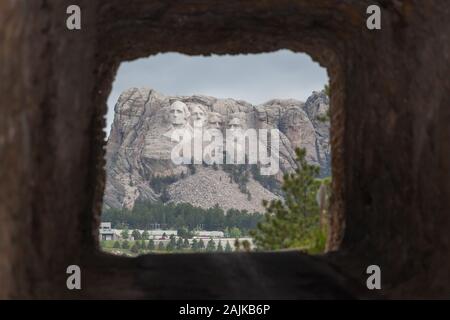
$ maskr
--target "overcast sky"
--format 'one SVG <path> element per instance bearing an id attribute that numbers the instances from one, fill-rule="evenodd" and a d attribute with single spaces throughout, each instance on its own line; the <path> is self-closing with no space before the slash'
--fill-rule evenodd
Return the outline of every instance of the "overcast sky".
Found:
<path id="1" fill-rule="evenodd" d="M 244 55 L 229 55 L 219 56 L 215 55 L 208 57 L 198 56 L 194 57 L 176 53 L 167 53 L 122 63 L 119 68 L 108 102 L 107 127 L 108 134 L 114 115 L 114 106 L 122 92 L 131 87 L 146 87 L 151 88 L 166 95 L 185 95 L 202 94 L 220 98 L 226 98 L 241 99 L 256 105 L 274 98 L 280 98 L 284 99 L 293 98 L 304 101 L 314 91 L 320 91 L 328 81 L 326 70 L 313 61 L 307 54 L 294 53 L 285 49 L 271 53 Z"/>

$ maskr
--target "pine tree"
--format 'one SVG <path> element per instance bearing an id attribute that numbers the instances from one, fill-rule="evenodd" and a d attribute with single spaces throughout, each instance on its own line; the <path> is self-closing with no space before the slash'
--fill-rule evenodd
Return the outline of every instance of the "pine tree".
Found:
<path id="1" fill-rule="evenodd" d="M 148 240 L 149 238 L 149 232 L 146 230 L 145 229 L 141 236 L 142 239 L 144 240 Z"/>
<path id="2" fill-rule="evenodd" d="M 116 249 L 121 247 L 120 242 L 119 241 L 115 241 L 113 245 L 113 248 L 117 248 Z"/>
<path id="3" fill-rule="evenodd" d="M 248 240 L 244 240 L 243 242 L 242 240 L 242 246 L 245 251 L 248 252 L 251 250 L 251 245 L 249 241 Z"/>
<path id="4" fill-rule="evenodd" d="M 133 240 L 139 240 L 141 239 L 141 235 L 139 231 L 137 230 L 133 230 L 131 235 L 133 235 L 131 236 L 135 239 Z"/>
<path id="5" fill-rule="evenodd" d="M 139 251 L 139 249 L 138 242 L 135 242 L 131 248 L 130 251 L 133 253 L 137 254 Z"/>
<path id="6" fill-rule="evenodd" d="M 238 251 L 236 252 L 240 251 L 240 242 L 238 238 L 236 238 L 234 242 L 235 251 Z"/>
<path id="7" fill-rule="evenodd" d="M 176 242 L 175 237 L 171 236 L 170 239 L 170 240 L 167 246 L 166 245 L 166 250 L 169 251 L 174 251 L 176 248 Z"/>
<path id="8" fill-rule="evenodd" d="M 127 230 L 126 228 L 122 230 L 121 234 L 121 238 L 125 240 L 127 240 L 129 237 L 129 233 L 128 228 Z"/>
<path id="9" fill-rule="evenodd" d="M 177 230 L 177 234 L 178 236 L 183 238 L 187 237 L 189 232 L 187 228 L 185 226 L 183 227 L 182 227 Z"/>
<path id="10" fill-rule="evenodd" d="M 176 250 L 181 251 L 183 248 L 183 239 L 180 237 L 179 237 L 176 243 Z"/>
<path id="11" fill-rule="evenodd" d="M 147 245 L 147 249 L 151 251 L 154 251 L 155 249 L 155 244 L 153 239 L 150 239 Z"/>
<path id="12" fill-rule="evenodd" d="M 228 240 L 225 247 L 225 252 L 232 252 L 232 248 Z"/>
<path id="13" fill-rule="evenodd" d="M 242 234 L 240 229 L 236 227 L 234 227 L 230 229 L 229 233 L 230 237 L 237 238 L 241 237 L 241 233 Z"/>
<path id="14" fill-rule="evenodd" d="M 206 249 L 207 252 L 212 252 L 216 251 L 216 248 L 214 240 L 212 238 L 208 241 Z"/>
<path id="15" fill-rule="evenodd" d="M 194 252 L 198 251 L 198 243 L 197 239 L 193 239 L 191 246 L 192 251 L 194 251 Z"/>
<path id="16" fill-rule="evenodd" d="M 219 252 L 223 252 L 224 250 L 220 239 L 217 246 L 217 250 L 215 251 Z"/>
<path id="17" fill-rule="evenodd" d="M 124 240 L 122 243 L 122 249 L 129 249 L 129 244 L 128 240 Z"/>
<path id="18" fill-rule="evenodd" d="M 316 194 L 320 183 L 316 179 L 319 173 L 319 167 L 308 164 L 305 159 L 305 150 L 296 149 L 298 167 L 295 172 L 284 176 L 282 188 L 285 194 L 285 201 L 277 200 L 273 200 L 269 203 L 266 201 L 263 203 L 267 211 L 264 221 L 259 223 L 256 229 L 250 232 L 258 248 L 268 250 L 274 250 L 288 248 L 298 248 L 315 251 L 323 250 L 323 248 L 317 248 L 316 244 L 319 239 L 324 237 L 321 231 L 319 220 L 319 211 L 316 199 Z"/>
<path id="19" fill-rule="evenodd" d="M 188 238 L 185 238 L 183 244 L 183 249 L 189 249 L 190 246 Z"/>
<path id="20" fill-rule="evenodd" d="M 203 239 L 200 239 L 198 243 L 198 248 L 200 251 L 205 249 L 205 245 Z"/>

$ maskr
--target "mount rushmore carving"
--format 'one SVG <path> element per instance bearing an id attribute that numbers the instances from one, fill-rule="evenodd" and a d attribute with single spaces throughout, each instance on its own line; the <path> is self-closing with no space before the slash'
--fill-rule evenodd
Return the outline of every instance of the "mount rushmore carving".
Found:
<path id="1" fill-rule="evenodd" d="M 314 92 L 305 103 L 291 99 L 283 100 L 275 99 L 256 106 L 241 100 L 221 99 L 201 95 L 187 96 L 166 96 L 151 89 L 133 88 L 122 93 L 115 107 L 115 115 L 107 145 L 106 166 L 107 180 L 104 201 L 104 208 L 132 208 L 137 200 L 176 202 L 187 202 L 206 208 L 218 205 L 225 209 L 233 208 L 251 211 L 263 211 L 261 203 L 263 199 L 270 200 L 279 196 L 266 188 L 252 176 L 249 176 L 245 194 L 228 176 L 221 166 L 196 165 L 194 170 L 190 164 L 175 164 L 171 159 L 171 153 L 184 137 L 177 138 L 179 131 L 194 135 L 195 128 L 223 133 L 233 132 L 240 136 L 244 130 L 253 129 L 277 130 L 279 136 L 279 171 L 273 178 L 280 182 L 284 173 L 289 172 L 295 168 L 295 147 L 305 148 L 307 161 L 320 166 L 322 177 L 330 174 L 329 122 L 319 119 L 328 113 L 329 104 L 328 97 L 322 92 Z M 163 191 L 154 187 L 155 180 L 165 178 L 171 182 L 165 186 Z M 189 154 L 193 159 L 195 154 Z"/>

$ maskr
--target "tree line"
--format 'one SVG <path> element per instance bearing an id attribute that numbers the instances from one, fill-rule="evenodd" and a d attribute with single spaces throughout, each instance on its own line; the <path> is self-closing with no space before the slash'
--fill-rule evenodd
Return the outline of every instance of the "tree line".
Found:
<path id="1" fill-rule="evenodd" d="M 262 221 L 264 215 L 260 213 L 252 213 L 245 210 L 229 209 L 225 214 L 224 210 L 217 205 L 212 208 L 206 209 L 194 206 L 188 203 L 182 203 L 178 204 L 146 201 L 137 202 L 131 210 L 124 208 L 120 209 L 112 208 L 104 210 L 102 217 L 102 221 L 111 222 L 113 228 L 122 229 L 138 229 L 149 230 L 154 229 L 156 224 L 162 228 L 178 230 L 182 229 L 195 230 L 216 231 L 224 231 L 239 229 L 243 235 L 248 234 L 249 230 L 255 229 L 258 223 Z"/>
<path id="2" fill-rule="evenodd" d="M 232 252 L 233 250 L 230 244 L 230 241 L 226 241 L 222 242 L 221 239 L 217 244 L 212 239 L 205 241 L 202 239 L 195 239 L 190 243 L 187 239 L 180 238 L 176 239 L 174 236 L 170 237 L 170 241 L 165 244 L 162 240 L 157 243 L 151 239 L 148 241 L 143 240 L 137 241 L 130 241 L 126 240 L 120 241 L 115 241 L 111 247 L 107 246 L 105 241 L 101 244 L 106 248 L 119 249 L 129 251 L 134 254 L 150 252 L 166 251 L 169 252 Z M 250 243 L 245 240 L 241 242 L 235 239 L 234 245 L 236 251 L 240 251 L 242 246 L 243 251 L 250 251 Z"/>

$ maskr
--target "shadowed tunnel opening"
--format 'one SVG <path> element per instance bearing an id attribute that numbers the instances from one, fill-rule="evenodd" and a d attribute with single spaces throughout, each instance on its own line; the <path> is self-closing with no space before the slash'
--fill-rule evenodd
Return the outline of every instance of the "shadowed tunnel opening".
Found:
<path id="1" fill-rule="evenodd" d="M 138 278 L 145 297 L 208 298 L 232 297 L 236 298 L 277 296 L 286 298 L 293 297 L 311 298 L 316 296 L 324 298 L 338 297 L 345 298 L 356 297 L 360 289 L 356 281 L 339 274 L 335 267 L 326 264 L 316 272 L 315 268 L 322 263 L 322 258 L 312 258 L 295 252 L 263 253 L 207 254 L 203 257 L 196 254 L 175 254 L 159 256 L 152 254 L 124 261 L 130 267 L 121 269 L 120 273 L 124 277 Z M 263 53 L 286 49 L 296 53 L 306 53 L 327 69 L 330 82 L 331 99 L 330 104 L 331 136 L 332 170 L 337 173 L 333 178 L 333 197 L 331 206 L 329 235 L 327 246 L 328 250 L 333 251 L 339 247 L 344 233 L 343 192 L 343 164 L 341 144 L 343 143 L 344 121 L 342 104 L 345 84 L 342 78 L 341 66 L 335 52 L 323 43 L 314 44 L 306 39 L 287 41 L 276 41 L 258 32 L 249 31 L 248 37 L 252 37 L 252 46 L 247 43 L 245 32 L 237 37 L 224 30 L 226 37 L 230 37 L 231 45 L 225 45 L 220 36 L 216 37 L 212 34 L 195 29 L 190 31 L 189 43 L 182 37 L 177 40 L 172 37 L 169 43 L 165 44 L 166 39 L 162 40 L 157 51 L 154 51 L 155 39 L 146 46 L 145 41 L 133 42 L 130 38 L 115 54 L 111 49 L 101 57 L 102 65 L 109 66 L 98 79 L 101 94 L 98 98 L 98 105 L 105 106 L 115 73 L 121 62 L 130 61 L 156 53 L 174 51 L 193 56 L 250 54 Z M 292 278 L 291 271 L 279 272 L 291 265 L 303 265 L 304 276 L 291 283 Z M 99 211 L 95 210 L 97 218 L 93 226 L 93 242 L 98 246 L 96 233 L 99 223 Z M 99 177 L 105 176 L 102 167 L 104 163 L 102 158 L 98 163 Z M 180 265 L 188 266 L 189 272 L 181 274 L 178 270 Z M 139 37 L 144 30 L 140 27 L 133 30 L 134 36 Z M 96 270 L 106 262 L 97 259 Z M 98 196 L 103 191 L 101 183 L 97 187 Z M 295 287 L 302 287 L 305 292 L 300 294 Z M 223 288 L 216 293 L 213 284 Z M 185 293 L 181 288 L 190 288 L 189 293 Z M 172 282 L 163 274 L 171 274 Z M 210 274 L 216 268 L 222 272 Z M 199 39 L 198 45 L 193 46 L 195 39 Z M 120 260 L 115 256 L 102 259 L 115 259 Z M 204 278 L 210 283 L 205 287 Z M 104 47 L 112 48 L 110 43 Z M 288 35 L 279 36 L 288 39 Z M 291 263 L 282 263 L 291 259 Z M 101 108 L 103 114 L 106 108 Z M 100 197 L 94 203 L 100 202 Z M 147 267 L 152 271 L 146 272 Z M 96 130 L 101 130 L 101 125 Z"/>
<path id="2" fill-rule="evenodd" d="M 297 237 L 295 248 L 317 252 L 323 252 L 327 236 L 329 185 L 331 178 L 331 158 L 329 140 L 329 114 L 328 79 L 326 71 L 305 54 L 294 53 L 287 50 L 280 50 L 272 53 L 210 56 L 189 56 L 176 53 L 166 53 L 126 62 L 121 64 L 108 100 L 107 127 L 106 182 L 99 239 L 101 249 L 114 254 L 136 255 L 154 252 L 207 252 L 239 250 L 270 250 L 269 245 L 277 248 L 294 247 L 292 238 Z M 298 226 L 297 236 L 281 229 L 284 239 L 255 242 L 254 235 L 266 212 L 262 202 L 285 198 L 282 189 L 284 174 L 296 172 L 295 148 L 304 148 L 307 162 L 318 168 L 309 197 L 319 204 L 301 213 L 302 217 L 313 215 L 314 220 L 308 228 Z M 246 131 L 250 139 L 241 142 L 240 152 L 247 164 L 226 164 L 227 159 L 221 157 L 215 165 L 206 163 L 210 159 L 208 134 L 217 129 L 222 137 L 221 148 L 226 151 L 225 140 L 230 131 L 230 124 L 236 125 L 243 136 Z M 182 164 L 174 163 L 173 150 L 179 145 L 170 141 L 167 132 L 172 128 L 169 110 L 174 102 L 180 102 L 186 106 L 187 116 L 178 119 L 191 139 L 205 139 L 204 143 L 190 146 Z M 258 152 L 258 138 L 265 130 L 277 132 L 281 140 L 278 144 L 272 172 L 264 173 L 258 162 L 265 159 Z M 194 122 L 196 118 L 200 119 L 199 128 Z M 201 158 L 192 163 L 194 155 Z"/>
<path id="3" fill-rule="evenodd" d="M 449 79 L 448 72 L 450 44 L 444 37 L 450 33 L 449 4 L 442 1 L 377 1 L 383 12 L 381 30 L 368 31 L 365 25 L 367 8 L 373 1 L 295 1 L 229 1 L 220 4 L 203 1 L 172 3 L 164 1 L 135 2 L 78 0 L 83 16 L 82 31 L 69 31 L 61 22 L 71 1 L 4 2 L 0 3 L 1 54 L 2 76 L 9 80 L 0 82 L 0 92 L 9 98 L 0 121 L 1 168 L 0 211 L 2 222 L 0 226 L 0 297 L 48 298 L 339 298 L 368 296 L 366 267 L 377 264 L 382 270 L 382 289 L 377 293 L 389 297 L 446 297 L 450 283 L 448 275 L 450 243 L 450 176 Z M 329 245 L 330 252 L 324 256 L 314 257 L 294 252 L 154 256 L 148 255 L 133 259 L 104 255 L 98 251 L 98 230 L 105 182 L 104 159 L 106 101 L 120 63 L 163 52 L 177 52 L 189 55 L 269 53 L 280 49 L 306 53 L 328 70 L 331 90 L 331 144 L 333 179 L 333 194 Z M 82 291 L 67 291 L 65 269 L 72 264 L 80 265 L 83 270 Z M 183 264 L 190 272 L 179 269 Z M 224 273 L 213 272 L 223 267 Z"/>

